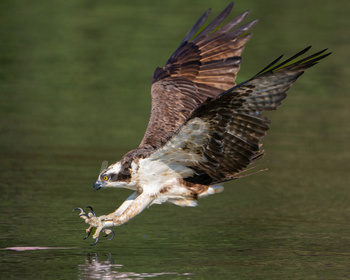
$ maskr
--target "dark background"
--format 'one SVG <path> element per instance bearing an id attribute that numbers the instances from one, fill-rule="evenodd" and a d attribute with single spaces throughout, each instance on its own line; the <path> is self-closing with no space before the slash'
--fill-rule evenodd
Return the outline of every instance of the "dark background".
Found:
<path id="1" fill-rule="evenodd" d="M 198 208 L 182 208 L 171 205 L 152 206 L 125 226 L 116 229 L 117 236 L 113 241 L 101 240 L 96 247 L 88 247 L 92 240 L 82 241 L 86 225 L 70 210 L 77 206 L 92 205 L 99 216 L 114 211 L 131 192 L 127 190 L 108 189 L 93 193 L 92 184 L 98 175 L 103 161 L 114 162 L 140 143 L 147 124 L 151 105 L 150 84 L 155 67 L 164 64 L 200 15 L 208 8 L 213 8 L 211 20 L 228 5 L 229 1 L 78 1 L 32 1 L 6 0 L 0 2 L 0 176 L 1 204 L 0 247 L 26 246 L 71 247 L 76 249 L 24 251 L 0 251 L 1 276 L 5 279 L 25 278 L 86 279 L 110 275 L 111 279 L 124 276 L 139 279 L 148 276 L 170 279 L 319 279 L 350 279 L 350 240 L 349 141 L 350 137 L 349 112 L 350 97 L 349 90 L 349 2 L 344 0 L 329 1 L 295 0 L 236 1 L 231 18 L 248 9 L 252 11 L 248 20 L 260 19 L 243 54 L 244 61 L 237 82 L 248 79 L 281 54 L 292 55 L 310 44 L 314 52 L 328 47 L 333 54 L 303 75 L 289 92 L 289 96 L 279 110 L 268 114 L 272 121 L 271 130 L 263 140 L 269 171 L 226 184 L 224 193 L 200 200 Z M 156 273 L 173 272 L 170 276 Z"/>

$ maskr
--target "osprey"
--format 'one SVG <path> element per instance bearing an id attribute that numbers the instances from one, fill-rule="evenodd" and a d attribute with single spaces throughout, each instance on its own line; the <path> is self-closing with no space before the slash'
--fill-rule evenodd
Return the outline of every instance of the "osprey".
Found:
<path id="1" fill-rule="evenodd" d="M 264 156 L 260 141 L 268 129 L 269 119 L 262 114 L 263 111 L 274 110 L 281 105 L 281 101 L 286 97 L 286 92 L 303 72 L 328 55 L 324 49 L 303 59 L 299 57 L 311 48 L 306 48 L 282 63 L 278 63 L 282 56 L 275 60 L 252 78 L 240 84 L 235 84 L 236 75 L 240 67 L 244 45 L 252 35 L 245 33 L 257 23 L 257 19 L 237 28 L 248 15 L 249 11 L 244 12 L 220 28 L 219 26 L 232 10 L 232 2 L 209 24 L 198 34 L 199 30 L 209 16 L 210 9 L 205 12 L 192 27 L 164 67 L 157 67 L 154 73 L 152 84 L 152 109 L 147 129 L 139 147 L 127 153 L 122 159 L 103 170 L 93 186 L 95 190 L 105 187 L 126 188 L 134 191 L 118 209 L 107 215 L 97 217 L 91 206 L 86 214 L 82 208 L 74 208 L 81 211 L 80 216 L 89 226 L 86 239 L 95 227 L 95 245 L 101 232 L 105 232 L 111 240 L 115 233 L 109 228 L 122 225 L 151 205 L 167 202 L 182 206 L 197 206 L 197 199 L 223 191 L 222 183 L 252 174 L 242 173 L 255 166 L 257 161 Z"/>

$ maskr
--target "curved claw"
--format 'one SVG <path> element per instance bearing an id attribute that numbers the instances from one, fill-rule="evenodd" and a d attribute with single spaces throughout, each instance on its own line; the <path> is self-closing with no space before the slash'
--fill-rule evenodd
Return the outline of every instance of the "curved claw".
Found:
<path id="1" fill-rule="evenodd" d="M 89 210 L 94 211 L 92 207 L 93 206 L 87 206 L 86 205 L 85 210 L 87 209 L 91 209 Z"/>
<path id="2" fill-rule="evenodd" d="M 115 236 L 115 235 L 114 231 L 113 231 L 109 229 L 110 231 L 111 232 L 107 234 L 104 236 L 104 238 L 105 236 L 106 238 L 107 236 L 109 241 L 113 239 Z M 111 237 L 108 237 L 109 236 L 109 234 L 113 234 L 112 235 Z"/>
<path id="3" fill-rule="evenodd" d="M 95 212 L 94 212 L 92 207 L 91 206 L 87 206 L 86 205 L 85 210 L 88 209 L 90 209 L 90 213 L 92 213 L 95 218 L 96 216 Z"/>
<path id="4" fill-rule="evenodd" d="M 84 213 L 84 210 L 82 208 L 78 207 L 75 208 L 71 211 L 74 212 L 76 210 L 80 210 L 81 211 L 80 215 Z"/>
<path id="5" fill-rule="evenodd" d="M 87 216 L 85 217 L 89 218 L 88 214 L 84 213 L 82 213 L 78 216 L 80 217 L 83 216 Z"/>
<path id="6" fill-rule="evenodd" d="M 93 244 L 90 244 L 90 246 L 92 246 L 96 245 L 98 241 L 98 236 Z"/>
<path id="7" fill-rule="evenodd" d="M 90 235 L 91 233 L 91 229 L 87 234 L 83 239 L 83 240 L 87 239 Z M 97 242 L 93 244 L 94 246 Z"/>

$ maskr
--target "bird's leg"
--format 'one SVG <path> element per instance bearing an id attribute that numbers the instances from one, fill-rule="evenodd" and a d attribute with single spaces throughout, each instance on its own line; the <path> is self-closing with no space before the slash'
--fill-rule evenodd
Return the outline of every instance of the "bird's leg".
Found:
<path id="1" fill-rule="evenodd" d="M 127 198 L 122 204 L 119 208 L 112 213 L 109 214 L 104 217 L 108 218 L 113 218 L 115 216 L 120 216 L 134 201 L 139 195 L 139 193 L 137 192 L 135 192 Z"/>
<path id="2" fill-rule="evenodd" d="M 123 224 L 144 210 L 148 206 L 152 203 L 154 197 L 144 194 L 139 194 L 138 192 L 134 192 L 117 210 L 112 213 L 98 217 L 97 218 L 91 207 L 86 207 L 92 210 L 87 214 L 80 208 L 76 208 L 73 210 L 80 210 L 81 212 L 79 216 L 84 219 L 86 223 L 90 225 L 86 231 L 88 235 L 84 238 L 87 238 L 90 234 L 92 229 L 95 227 L 96 229 L 95 233 L 92 237 L 97 241 L 93 245 L 97 243 L 99 235 L 103 230 L 107 235 L 112 234 L 111 240 L 114 236 L 114 232 L 109 228 L 114 226 L 118 226 Z"/>
<path id="3" fill-rule="evenodd" d="M 141 194 L 139 195 L 134 193 L 125 203 L 114 212 L 108 215 L 98 217 L 97 220 L 94 219 L 90 221 L 86 220 L 84 221 L 97 228 L 93 238 L 97 240 L 101 231 L 104 230 L 108 231 L 110 227 L 119 226 L 125 223 L 143 211 L 147 207 L 151 204 L 154 198 L 146 194 Z"/>
<path id="4" fill-rule="evenodd" d="M 115 216 L 120 216 L 130 204 L 132 204 L 135 198 L 136 198 L 139 196 L 138 192 L 134 192 L 132 195 L 127 198 L 117 210 L 110 214 L 103 216 L 98 217 L 102 220 L 114 219 L 112 218 Z M 106 234 L 104 237 L 108 237 L 108 241 L 109 240 L 112 240 L 115 236 L 115 234 L 111 229 L 107 228 L 103 230 Z M 90 235 L 92 227 L 90 224 L 90 227 L 86 230 L 88 233 L 88 235 L 83 239 L 85 239 Z M 112 234 L 109 238 L 108 236 L 111 234 Z"/>
<path id="5" fill-rule="evenodd" d="M 125 208 L 125 210 L 121 207 L 116 211 L 113 214 L 113 216 L 108 215 L 109 217 L 108 222 L 112 217 L 113 226 L 117 226 L 121 225 L 125 223 L 140 213 L 147 207 L 151 204 L 154 199 L 154 197 L 153 197 L 148 194 L 143 193 L 139 195 L 130 203 L 130 205 Z M 124 210 L 121 214 L 119 210 Z"/>

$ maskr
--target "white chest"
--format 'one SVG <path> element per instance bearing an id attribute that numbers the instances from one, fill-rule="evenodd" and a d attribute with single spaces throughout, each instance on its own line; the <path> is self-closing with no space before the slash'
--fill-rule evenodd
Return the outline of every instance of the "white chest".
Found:
<path id="1" fill-rule="evenodd" d="M 194 172 L 193 170 L 185 166 L 173 164 L 167 164 L 162 161 L 158 160 L 153 160 L 149 158 L 140 160 L 137 167 L 133 166 L 133 171 L 132 177 L 142 189 L 144 193 L 148 193 L 150 195 L 156 195 L 166 186 L 173 185 L 177 184 L 177 179 L 182 178 L 185 176 L 192 176 Z"/>

